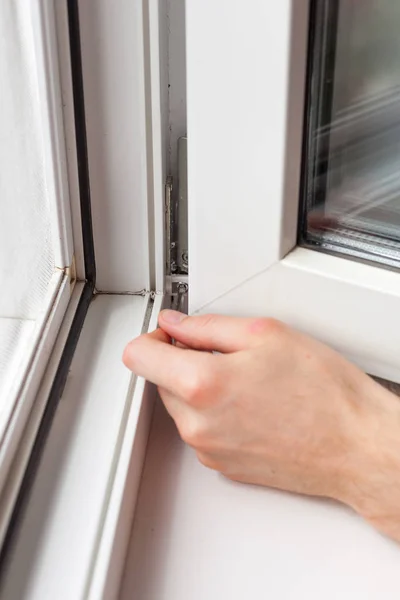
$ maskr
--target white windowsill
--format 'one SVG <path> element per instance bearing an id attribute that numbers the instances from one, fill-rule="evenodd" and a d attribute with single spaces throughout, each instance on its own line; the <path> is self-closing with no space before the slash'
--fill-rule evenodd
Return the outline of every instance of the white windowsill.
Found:
<path id="1" fill-rule="evenodd" d="M 399 546 L 379 535 L 350 510 L 333 502 L 299 497 L 265 489 L 233 483 L 199 464 L 193 450 L 182 443 L 171 420 L 158 403 L 154 416 L 122 587 L 121 600 L 180 600 L 261 599 L 288 600 L 293 598 L 312 600 L 394 600 L 400 597 L 400 581 L 398 575 L 400 552 Z"/>
<path id="2" fill-rule="evenodd" d="M 378 534 L 350 510 L 333 502 L 304 498 L 255 487 L 233 483 L 198 464 L 194 451 L 182 443 L 171 420 L 159 402 L 154 416 L 133 526 L 132 521 L 151 414 L 151 388 L 141 379 L 133 379 L 121 363 L 121 353 L 127 340 L 139 334 L 144 324 L 149 296 L 98 296 L 91 305 L 72 365 L 67 385 L 59 406 L 29 501 L 0 591 L 1 597 L 37 600 L 45 598 L 95 600 L 118 597 L 122 600 L 210 600 L 272 597 L 276 600 L 294 598 L 334 600 L 396 600 L 400 593 L 398 574 L 400 547 Z M 149 329 L 155 326 L 162 297 L 156 297 Z M 125 561 L 125 570 L 120 589 L 120 579 Z"/>
<path id="3" fill-rule="evenodd" d="M 151 395 L 144 381 L 133 377 L 123 364 L 121 358 L 125 344 L 132 338 L 140 334 L 145 324 L 154 328 L 162 300 L 161 296 L 156 297 L 153 306 L 149 295 L 140 296 L 97 296 L 91 304 L 72 363 L 66 386 L 55 416 L 24 516 L 19 529 L 0 590 L 1 597 L 34 600 L 53 598 L 60 600 L 113 597 L 112 589 L 119 585 L 143 461 L 152 409 Z"/>

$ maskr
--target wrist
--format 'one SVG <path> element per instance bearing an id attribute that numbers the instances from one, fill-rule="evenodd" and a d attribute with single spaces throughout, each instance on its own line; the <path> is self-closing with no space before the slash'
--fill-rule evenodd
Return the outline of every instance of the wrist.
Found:
<path id="1" fill-rule="evenodd" d="M 369 380 L 363 391 L 363 404 L 360 411 L 357 430 L 354 432 L 351 455 L 343 470 L 343 496 L 342 500 L 353 508 L 375 527 L 387 535 L 400 541 L 400 402 L 396 396 L 372 380 Z"/>

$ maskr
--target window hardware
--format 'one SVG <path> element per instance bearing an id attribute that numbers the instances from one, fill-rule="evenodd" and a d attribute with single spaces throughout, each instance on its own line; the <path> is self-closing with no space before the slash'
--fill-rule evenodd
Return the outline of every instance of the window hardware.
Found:
<path id="1" fill-rule="evenodd" d="M 175 188 L 172 176 L 167 177 L 165 189 L 166 223 L 166 291 L 171 297 L 171 306 L 177 310 L 185 310 L 188 288 L 188 267 L 189 263 L 188 246 L 188 228 L 187 223 L 188 219 L 187 159 L 187 138 L 180 138 L 178 144 L 178 161 L 179 165 L 177 190 Z"/>
<path id="2" fill-rule="evenodd" d="M 185 312 L 185 306 L 188 290 L 188 284 L 184 282 L 178 281 L 173 284 L 172 289 L 172 298 L 173 298 L 171 306 L 174 310 L 181 312 Z"/>

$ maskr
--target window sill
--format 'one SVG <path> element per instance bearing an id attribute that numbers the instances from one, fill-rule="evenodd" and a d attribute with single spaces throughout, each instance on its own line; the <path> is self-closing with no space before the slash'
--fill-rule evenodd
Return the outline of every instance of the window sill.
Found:
<path id="1" fill-rule="evenodd" d="M 257 487 L 233 483 L 197 463 L 194 451 L 182 443 L 171 420 L 161 406 L 157 404 L 150 436 L 122 587 L 121 600 L 146 600 L 153 598 L 160 600 L 216 600 L 222 598 L 233 600 L 270 597 L 276 599 L 303 598 L 333 600 L 338 598 L 352 600 L 394 600 L 400 597 L 398 570 L 400 547 L 376 533 L 352 511 L 334 502 L 300 497 Z"/>
<path id="2" fill-rule="evenodd" d="M 25 513 L 19 525 L 0 592 L 5 597 L 29 600 L 82 598 L 93 600 L 116 597 L 139 600 L 171 600 L 262 597 L 267 593 L 276 598 L 300 597 L 334 599 L 398 599 L 400 592 L 398 577 L 399 547 L 379 535 L 350 510 L 333 502 L 302 498 L 265 489 L 232 483 L 198 464 L 194 451 L 182 443 L 171 420 L 158 403 L 146 452 L 146 445 L 152 412 L 152 388 L 141 379 L 132 378 L 119 359 L 127 339 L 139 335 L 149 318 L 149 296 L 98 296 L 90 306 L 64 393 L 59 405 Z M 163 297 L 155 297 L 148 329 L 155 326 Z M 145 465 L 137 502 L 136 498 L 144 460 Z"/>
<path id="3" fill-rule="evenodd" d="M 155 327 L 162 297 L 158 295 L 154 301 L 148 296 L 115 296 L 99 295 L 91 304 L 81 335 L 64 392 L 59 404 L 25 511 L 17 531 L 0 591 L 2 597 L 34 600 L 46 598 L 66 599 L 114 597 L 113 590 L 119 586 L 145 451 L 152 410 L 151 388 L 143 380 L 132 377 L 121 361 L 123 348 L 129 339 L 140 334 L 145 326 Z"/>

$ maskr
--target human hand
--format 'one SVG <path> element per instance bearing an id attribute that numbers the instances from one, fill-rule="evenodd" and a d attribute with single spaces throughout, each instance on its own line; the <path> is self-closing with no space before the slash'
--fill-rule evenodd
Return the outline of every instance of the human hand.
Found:
<path id="1" fill-rule="evenodd" d="M 171 310 L 160 314 L 160 329 L 130 342 L 124 353 L 124 362 L 133 371 L 158 385 L 161 397 L 184 441 L 193 447 L 202 463 L 234 480 L 278 488 L 298 493 L 330 497 L 351 505 L 379 528 L 400 541 L 400 410 L 395 397 L 330 348 L 272 319 L 242 319 L 217 316 L 186 317 Z M 183 347 L 171 346 L 171 338 L 176 339 Z M 206 351 L 219 351 L 217 355 Z"/>

